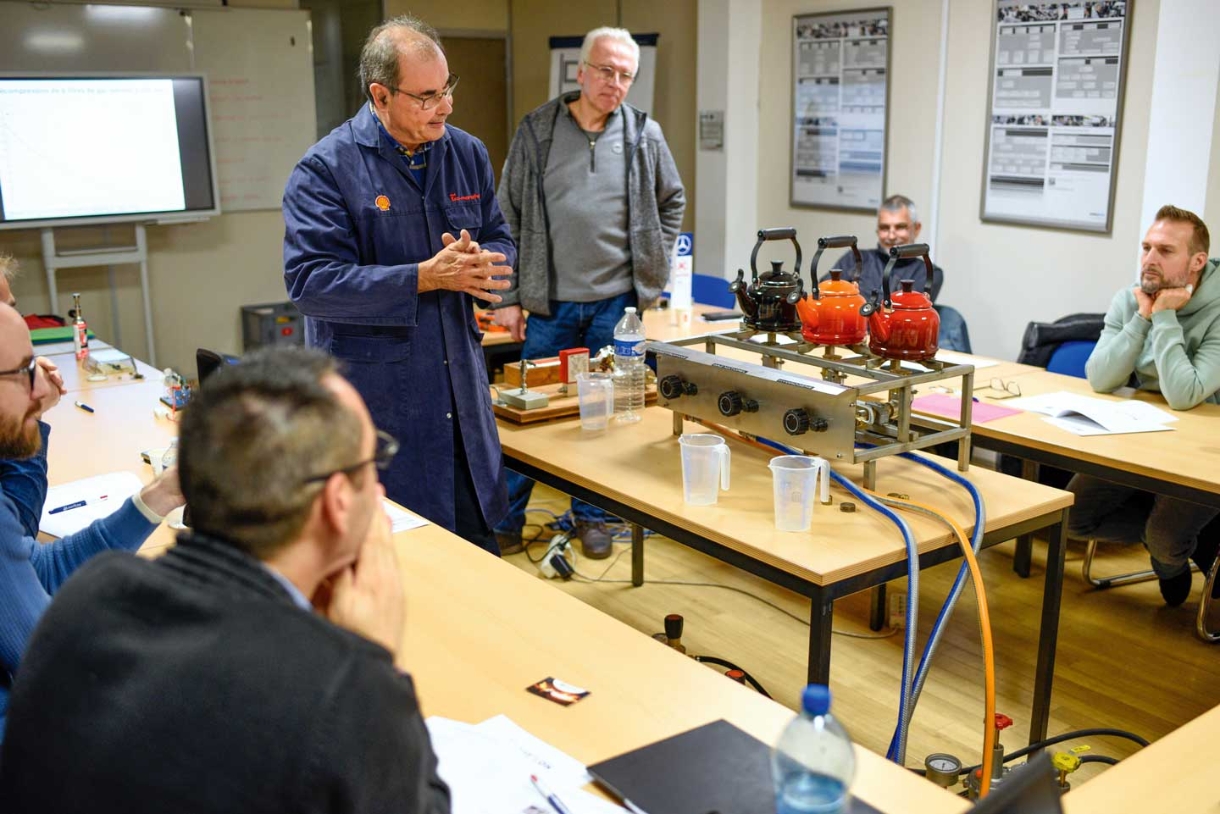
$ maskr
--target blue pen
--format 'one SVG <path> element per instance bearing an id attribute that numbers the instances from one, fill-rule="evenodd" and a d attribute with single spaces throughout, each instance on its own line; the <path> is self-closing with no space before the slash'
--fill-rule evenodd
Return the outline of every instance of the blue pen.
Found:
<path id="1" fill-rule="evenodd" d="M 550 789 L 546 787 L 536 775 L 531 775 L 530 779 L 537 790 L 559 814 L 571 814 L 570 810 L 566 806 Z"/>
<path id="2" fill-rule="evenodd" d="M 88 501 L 82 500 L 49 510 L 48 514 L 52 515 L 66 511 L 86 506 Z"/>

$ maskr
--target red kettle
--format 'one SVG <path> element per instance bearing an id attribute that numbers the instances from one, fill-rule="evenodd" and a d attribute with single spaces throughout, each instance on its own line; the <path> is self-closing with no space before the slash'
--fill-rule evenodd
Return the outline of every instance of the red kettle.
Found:
<path id="1" fill-rule="evenodd" d="M 824 345 L 856 345 L 863 342 L 867 331 L 866 317 L 860 312 L 866 305 L 866 301 L 859 291 L 857 283 L 862 263 L 862 259 L 855 236 L 819 237 L 817 250 L 811 262 L 811 294 L 806 294 L 796 305 L 801 319 L 803 338 L 812 343 Z M 829 271 L 830 279 L 818 284 L 817 279 L 817 266 L 819 258 L 825 249 L 850 247 L 854 255 L 855 267 L 851 281 L 841 279 L 843 272 L 837 268 Z"/>
<path id="2" fill-rule="evenodd" d="M 890 273 L 898 260 L 922 256 L 926 267 L 926 288 L 930 287 L 933 280 L 933 267 L 928 255 L 929 247 L 925 244 L 909 244 L 891 248 L 882 277 L 884 296 L 880 302 L 876 299 L 862 310 L 869 320 L 869 349 L 873 353 L 884 358 L 914 361 L 924 361 L 934 358 L 938 349 L 939 317 L 927 293 L 914 291 L 912 280 L 901 280 L 902 290 L 891 294 L 889 286 Z"/>

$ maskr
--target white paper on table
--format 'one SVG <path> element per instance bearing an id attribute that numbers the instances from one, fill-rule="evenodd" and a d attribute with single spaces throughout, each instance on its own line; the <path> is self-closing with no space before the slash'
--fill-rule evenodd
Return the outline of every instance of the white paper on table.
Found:
<path id="1" fill-rule="evenodd" d="M 428 520 L 404 509 L 386 499 L 383 503 L 385 509 L 391 520 L 393 533 L 425 526 L 429 524 Z"/>
<path id="2" fill-rule="evenodd" d="M 39 526 L 42 532 L 57 537 L 63 537 L 84 529 L 97 519 L 106 517 L 118 510 L 128 498 L 140 491 L 143 485 L 139 477 L 131 472 L 125 471 L 100 475 L 55 486 L 48 489 Z"/>
<path id="3" fill-rule="evenodd" d="M 1070 416 L 1056 417 L 1046 416 L 1043 420 L 1053 425 L 1079 436 L 1110 435 L 1142 433 L 1149 432 L 1172 431 L 1174 427 L 1158 424 L 1124 424 L 1120 429 L 1110 429 L 1085 416 Z"/>
<path id="4" fill-rule="evenodd" d="M 1129 406 L 1141 402 L 1116 402 L 1060 391 L 1052 393 L 1010 400 L 1007 405 L 1044 415 L 1049 423 L 1078 435 L 1128 434 L 1133 433 L 1168 431 L 1174 428 L 1165 425 L 1166 418 L 1173 419 L 1151 405 L 1133 409 Z"/>
<path id="5" fill-rule="evenodd" d="M 566 804 L 573 814 L 622 814 L 622 808 L 580 788 L 589 778 L 580 762 L 522 730 L 509 720 L 491 719 L 494 723 L 486 727 L 433 716 L 425 721 L 438 762 L 438 774 L 450 786 L 452 814 L 555 814 L 548 802 L 531 783 L 530 774 L 536 775 Z M 573 764 L 579 767 L 579 775 L 573 769 Z"/>
<path id="6" fill-rule="evenodd" d="M 953 351 L 941 349 L 937 353 L 935 357 L 937 361 L 953 364 L 968 364 L 973 366 L 976 370 L 999 365 L 1000 361 Z M 917 369 L 923 370 L 925 368 L 917 367 Z"/>

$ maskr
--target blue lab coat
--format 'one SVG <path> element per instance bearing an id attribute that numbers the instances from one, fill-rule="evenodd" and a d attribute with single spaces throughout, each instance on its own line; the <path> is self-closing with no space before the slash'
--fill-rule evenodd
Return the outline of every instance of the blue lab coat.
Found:
<path id="1" fill-rule="evenodd" d="M 381 474 L 389 497 L 449 530 L 455 529 L 455 456 L 466 456 L 485 523 L 493 527 L 507 511 L 502 460 L 472 296 L 452 291 L 417 292 L 418 264 L 442 250 L 441 235 L 467 229 L 483 248 L 508 255 L 506 265 L 515 265 L 516 249 L 496 199 L 493 177 L 486 149 L 479 140 L 452 126 L 429 149 L 423 189 L 411 174 L 367 105 L 311 148 L 294 169 L 284 194 L 284 273 L 288 295 L 305 316 L 306 344 L 328 351 L 343 362 L 344 374 L 365 399 L 377 427 L 394 435 L 402 445 L 389 470 Z"/>

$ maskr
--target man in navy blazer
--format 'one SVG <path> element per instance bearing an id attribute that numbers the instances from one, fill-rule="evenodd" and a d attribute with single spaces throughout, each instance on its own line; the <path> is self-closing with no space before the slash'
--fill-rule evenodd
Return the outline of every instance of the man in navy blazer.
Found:
<path id="1" fill-rule="evenodd" d="M 371 31 L 361 55 L 360 72 L 368 103 L 308 151 L 291 174 L 284 196 L 284 275 L 289 296 L 305 316 L 307 343 L 345 361 L 345 374 L 366 402 L 378 427 L 400 439 L 403 451 L 382 479 L 389 497 L 494 553 L 500 552 L 491 529 L 507 511 L 501 452 L 492 409 L 473 300 L 499 301 L 517 252 L 498 204 L 487 150 L 479 140 L 446 124 L 458 78 L 451 74 L 435 29 L 406 15 L 385 22 Z"/>

